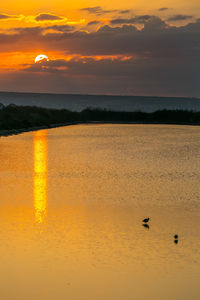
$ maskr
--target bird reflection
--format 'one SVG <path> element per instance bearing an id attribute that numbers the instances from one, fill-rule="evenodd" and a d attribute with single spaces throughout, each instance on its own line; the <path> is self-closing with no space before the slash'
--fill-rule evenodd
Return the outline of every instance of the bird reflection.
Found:
<path id="1" fill-rule="evenodd" d="M 175 234 L 174 237 L 174 243 L 177 244 L 178 244 L 178 238 L 179 238 L 178 234 Z"/>
<path id="2" fill-rule="evenodd" d="M 142 226 L 148 229 L 151 227 L 147 224 L 142 224 Z"/>

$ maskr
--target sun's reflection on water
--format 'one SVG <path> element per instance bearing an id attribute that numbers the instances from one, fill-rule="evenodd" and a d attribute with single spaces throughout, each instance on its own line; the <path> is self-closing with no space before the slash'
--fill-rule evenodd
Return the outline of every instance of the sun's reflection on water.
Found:
<path id="1" fill-rule="evenodd" d="M 33 175 L 34 183 L 34 203 L 35 215 L 35 219 L 37 223 L 42 223 L 44 220 L 47 213 L 48 183 L 47 175 L 48 165 L 48 152 L 47 135 L 47 131 L 45 130 L 40 130 L 42 131 L 38 131 L 34 132 L 34 177 Z"/>

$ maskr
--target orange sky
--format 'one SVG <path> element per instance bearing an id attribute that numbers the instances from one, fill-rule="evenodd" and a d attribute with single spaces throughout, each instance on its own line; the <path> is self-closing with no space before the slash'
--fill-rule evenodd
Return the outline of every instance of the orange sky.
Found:
<path id="1" fill-rule="evenodd" d="M 159 0 L 154 0 L 150 1 L 144 0 L 136 0 L 131 3 L 127 0 L 122 1 L 120 0 L 113 0 L 109 1 L 103 0 L 87 0 L 83 1 L 77 0 L 72 1 L 60 0 L 54 1 L 42 0 L 31 0 L 27 1 L 23 0 L 1 0 L 1 8 L 2 12 L 16 14 L 20 13 L 29 14 L 35 14 L 46 11 L 47 12 L 58 13 L 60 14 L 67 13 L 72 10 L 77 10 L 81 8 L 88 7 L 101 6 L 105 9 L 111 9 L 115 8 L 120 9 L 131 9 L 143 11 L 155 10 L 161 7 L 169 7 L 177 10 L 183 12 L 181 13 L 190 11 L 197 12 L 196 9 L 200 9 L 198 0 L 187 1 L 185 0 L 165 0 L 167 1 Z"/>
<path id="2" fill-rule="evenodd" d="M 167 33 L 164 27 L 168 27 L 167 39 L 172 30 L 176 32 L 175 28 L 180 28 L 186 26 L 190 23 L 196 24 L 200 15 L 200 6 L 197 0 L 187 1 L 174 1 L 170 0 L 164 1 L 158 1 L 136 0 L 131 5 L 129 0 L 121 1 L 117 0 L 113 1 L 75 1 L 70 2 L 65 0 L 50 1 L 32 0 L 28 1 L 20 0 L 16 1 L 12 0 L 2 0 L 0 14 L 0 40 L 1 44 L 0 55 L 0 74 L 10 74 L 15 77 L 26 70 L 30 72 L 39 73 L 43 71 L 67 70 L 76 67 L 77 61 L 88 66 L 86 76 L 100 76 L 97 74 L 93 74 L 93 67 L 89 65 L 94 62 L 97 69 L 96 61 L 98 56 L 100 70 L 107 60 L 115 69 L 114 62 L 120 63 L 128 58 L 143 59 L 142 63 L 145 63 L 150 53 L 157 51 L 155 36 L 159 30 L 164 30 L 157 39 L 161 49 L 159 53 L 156 57 L 168 55 L 163 47 L 162 37 Z M 34 66 L 34 59 L 39 54 L 46 54 L 49 58 L 51 64 L 39 68 Z M 0 90 L 9 89 L 13 88 L 8 85 L 1 85 Z M 71 61 L 75 64 L 69 67 L 65 64 Z M 129 47 L 128 39 L 132 41 L 133 46 Z M 167 53 L 171 52 L 173 46 L 169 46 Z M 105 66 L 103 71 L 107 74 L 106 68 L 110 68 L 109 66 Z M 147 40 L 153 40 L 146 46 Z M 77 77 L 79 72 L 71 75 Z M 173 33 L 170 38 L 173 44 Z M 134 33 L 134 27 L 139 32 Z M 110 44 L 106 42 L 105 34 Z M 150 48 L 154 43 L 155 49 Z M 144 35 L 143 28 L 147 28 Z M 139 34 L 141 38 L 136 38 Z M 88 70 L 92 70 L 88 75 Z M 70 76 L 69 72 L 65 75 Z M 174 55 L 178 55 L 174 51 Z M 62 72 L 61 76 L 65 76 Z M 81 72 L 81 76 L 85 75 Z M 107 37 L 110 35 L 111 39 Z"/>

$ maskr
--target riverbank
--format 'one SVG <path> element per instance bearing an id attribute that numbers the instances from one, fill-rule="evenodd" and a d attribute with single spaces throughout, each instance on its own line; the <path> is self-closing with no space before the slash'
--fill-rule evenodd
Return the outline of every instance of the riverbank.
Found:
<path id="1" fill-rule="evenodd" d="M 80 112 L 74 112 L 67 110 L 46 109 L 46 108 L 15 106 L 7 106 L 0 110 L 0 136 L 6 136 L 18 134 L 26 132 L 59 127 L 80 124 L 150 124 L 187 125 L 200 126 L 200 112 L 177 110 L 171 111 L 167 110 L 157 111 L 152 113 L 136 112 L 121 112 L 96 109 L 86 109 Z"/>
<path id="2" fill-rule="evenodd" d="M 16 135 L 27 132 L 35 131 L 47 129 L 61 127 L 72 125 L 76 125 L 76 123 L 67 123 L 63 124 L 54 124 L 47 126 L 32 127 L 28 128 L 15 129 L 5 130 L 0 130 L 0 137 L 4 136 L 5 137 L 13 135 Z"/>
<path id="3" fill-rule="evenodd" d="M 92 121 L 94 122 L 90 122 L 84 123 L 78 122 L 59 124 L 53 124 L 48 126 L 44 126 L 27 128 L 16 129 L 6 130 L 0 130 L 0 137 L 7 137 L 9 136 L 21 134 L 26 132 L 37 131 L 42 130 L 55 128 L 62 127 L 77 125 L 81 125 L 85 124 L 85 125 L 89 124 L 93 125 L 98 124 L 122 124 L 126 125 L 130 124 L 141 125 L 173 125 L 196 126 L 200 126 L 200 122 L 199 124 L 183 123 L 153 123 L 125 122 L 96 122 Z"/>

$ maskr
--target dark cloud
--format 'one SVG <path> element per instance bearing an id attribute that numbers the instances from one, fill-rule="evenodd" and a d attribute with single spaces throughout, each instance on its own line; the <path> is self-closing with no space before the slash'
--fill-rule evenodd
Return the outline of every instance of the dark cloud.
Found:
<path id="1" fill-rule="evenodd" d="M 89 7 L 80 9 L 82 11 L 84 11 L 88 13 L 98 15 L 102 15 L 104 14 L 116 12 L 118 10 L 105 10 L 101 8 L 103 7 L 97 6 L 93 7 Z"/>
<path id="2" fill-rule="evenodd" d="M 119 13 L 124 14 L 130 13 L 132 11 L 130 10 L 122 10 L 120 11 L 119 12 Z"/>
<path id="3" fill-rule="evenodd" d="M 130 24 L 134 23 L 135 25 L 135 18 L 128 18 L 130 19 L 126 18 L 117 18 L 110 21 L 111 26 L 112 25 L 128 24 Z"/>
<path id="4" fill-rule="evenodd" d="M 170 29 L 168 24 L 164 23 L 166 22 L 160 18 L 155 16 L 151 16 L 151 17 L 148 21 L 144 23 L 144 26 L 142 30 L 144 32 L 149 32 L 151 35 L 154 31 L 154 35 L 157 31 L 160 35 L 162 31 L 163 33 L 163 34 L 168 30 Z"/>
<path id="5" fill-rule="evenodd" d="M 14 16 L 5 14 L 0 14 L 0 20 L 4 20 L 13 18 L 17 19 L 19 17 L 17 16 L 16 16 L 12 15 Z"/>
<path id="6" fill-rule="evenodd" d="M 58 16 L 47 13 L 42 13 L 44 14 L 40 14 L 37 16 L 35 18 L 36 21 L 53 21 L 62 20 L 63 18 Z"/>
<path id="7" fill-rule="evenodd" d="M 86 25 L 90 26 L 93 25 L 97 25 L 101 23 L 100 21 L 96 20 L 92 21 L 91 21 Z"/>
<path id="8" fill-rule="evenodd" d="M 97 7 L 89 7 L 80 9 L 81 11 L 85 11 L 92 14 L 98 14 L 102 12 L 102 8 L 99 6 L 95 6 Z"/>
<path id="9" fill-rule="evenodd" d="M 15 33 L 9 34 L 4 33 L 0 34 L 0 38 L 1 46 L 0 51 L 10 51 L 10 47 L 15 51 L 19 51 L 24 49 L 31 49 L 39 44 L 41 48 L 54 51 L 67 51 L 74 54 L 93 55 L 110 55 L 114 54 L 133 55 L 151 55 L 158 55 L 164 57 L 170 53 L 174 53 L 174 57 L 179 52 L 183 55 L 186 50 L 192 52 L 200 48 L 200 22 L 195 22 L 179 27 L 172 26 L 166 23 L 161 19 L 157 17 L 152 17 L 147 21 L 145 22 L 144 27 L 140 30 L 133 25 L 125 25 L 117 27 L 108 26 L 108 25 L 100 27 L 96 32 L 70 31 L 68 26 L 66 27 L 56 27 L 50 26 L 41 28 L 41 26 L 24 28 L 14 28 Z M 49 29 L 48 28 L 57 29 L 59 33 L 48 33 L 44 34 L 44 30 Z M 10 45 L 12 42 L 12 48 Z"/>
<path id="10" fill-rule="evenodd" d="M 157 10 L 159 11 L 165 11 L 170 9 L 167 7 L 162 7 Z"/>
<path id="11" fill-rule="evenodd" d="M 132 58 L 124 60 L 122 59 L 108 59 L 96 60 L 91 58 L 77 59 L 73 59 L 69 61 L 63 60 L 55 60 L 36 65 L 34 64 L 27 67 L 24 72 L 28 74 L 41 73 L 47 74 L 48 78 L 54 78 L 56 88 L 58 83 L 63 81 L 62 85 L 63 92 L 77 92 L 82 93 L 90 91 L 92 93 L 129 93 L 141 95 L 162 95 L 197 96 L 199 90 L 197 77 L 197 71 L 199 74 L 199 65 L 194 67 L 193 65 L 189 64 L 175 66 L 175 60 L 168 58 L 164 60 L 160 57 L 155 57 L 150 59 L 145 60 L 141 58 L 139 59 Z M 70 80 L 70 85 L 66 87 L 69 82 Z"/>
<path id="12" fill-rule="evenodd" d="M 60 32 L 67 32 L 72 31 L 76 28 L 74 26 L 68 25 L 54 25 L 46 27 L 45 26 L 44 30 L 50 30 L 48 29 L 54 30 Z"/>
<path id="13" fill-rule="evenodd" d="M 82 58 L 80 57 L 76 57 L 68 61 L 61 59 L 46 61 L 41 62 L 43 63 L 29 65 L 24 71 L 39 72 L 48 72 L 52 73 L 60 71 L 67 74 L 76 75 L 86 75 L 105 76 L 105 71 L 107 76 L 112 76 L 116 75 L 125 76 L 129 76 L 135 60 L 131 59 L 124 60 L 121 58 L 114 58 L 116 59 L 109 58 L 105 59 L 97 60 L 91 57 Z"/>
<path id="14" fill-rule="evenodd" d="M 25 71 L 32 72 L 54 72 L 58 71 L 63 72 L 61 71 L 66 70 L 67 66 L 67 61 L 62 59 L 59 59 L 55 60 L 49 60 L 51 61 L 43 60 L 42 62 L 36 63 L 31 64 L 26 67 L 26 65 L 23 66 L 26 68 L 22 69 Z"/>
<path id="15" fill-rule="evenodd" d="M 124 25 L 121 27 L 112 27 L 108 25 L 106 25 L 99 28 L 95 35 L 99 37 L 107 35 L 111 35 L 112 36 L 121 34 L 119 35 L 123 35 L 130 34 L 137 31 L 139 30 L 134 26 L 130 25 Z"/>
<path id="16" fill-rule="evenodd" d="M 173 16 L 172 16 L 167 19 L 167 21 L 180 21 L 192 19 L 194 17 L 191 15 L 186 15 L 178 14 Z"/>
<path id="17" fill-rule="evenodd" d="M 10 17 L 9 15 L 1 14 L 0 15 L 0 20 L 7 19 L 11 18 Z"/>
<path id="18" fill-rule="evenodd" d="M 72 31 L 65 30 L 60 27 L 59 32 L 51 33 L 44 33 L 46 27 L 42 28 L 38 26 L 33 28 L 15 28 L 14 32 L 4 33 L 0 34 L 0 51 L 33 51 L 39 47 L 44 50 L 56 51 L 83 56 L 119 56 L 114 58 L 96 60 L 91 58 L 75 59 L 68 61 L 62 60 L 50 61 L 45 64 L 26 66 L 26 75 L 22 73 L 21 78 L 34 77 L 34 74 L 44 72 L 46 77 L 44 86 L 53 82 L 54 91 L 71 92 L 109 92 L 120 93 L 126 90 L 132 93 L 143 94 L 182 95 L 199 96 L 200 92 L 199 80 L 200 74 L 200 21 L 194 21 L 186 25 L 178 27 L 168 24 L 159 17 L 151 16 L 144 24 L 143 29 L 138 29 L 135 25 L 110 26 L 106 25 L 99 28 L 96 32 Z M 0 89 L 3 83 L 7 86 L 4 80 L 0 84 Z M 15 79 L 14 83 L 19 82 Z"/>
<path id="19" fill-rule="evenodd" d="M 114 25 L 127 24 L 143 24 L 148 20 L 152 18 L 152 16 L 148 15 L 142 15 L 140 16 L 136 16 L 132 18 L 117 18 L 110 21 L 110 24 Z"/>
<path id="20" fill-rule="evenodd" d="M 84 11 L 91 14 L 100 15 L 112 13 L 126 14 L 131 12 L 131 10 L 119 10 L 115 9 L 111 10 L 105 10 L 100 6 L 95 6 L 97 7 L 92 7 L 82 8 L 81 11 Z"/>

